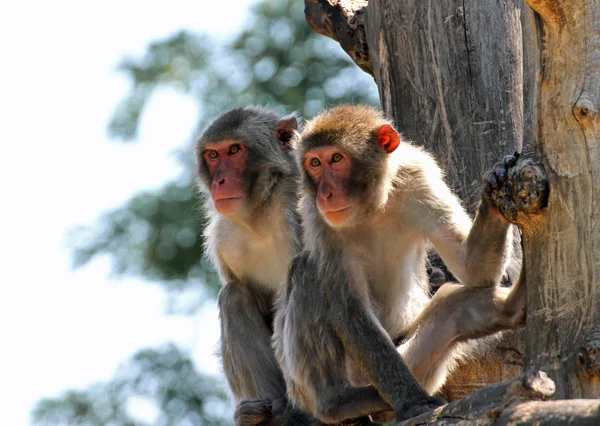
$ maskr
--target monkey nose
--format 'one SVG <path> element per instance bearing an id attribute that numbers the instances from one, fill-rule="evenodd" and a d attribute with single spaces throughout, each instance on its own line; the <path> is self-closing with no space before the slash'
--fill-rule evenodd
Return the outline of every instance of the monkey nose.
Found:
<path id="1" fill-rule="evenodd" d="M 220 185 L 224 184 L 225 182 L 225 178 L 223 178 L 219 180 L 218 183 Z"/>
<path id="2" fill-rule="evenodd" d="M 324 200 L 328 200 L 332 198 L 333 196 L 333 192 L 331 191 L 322 191 L 320 194 L 320 198 Z"/>

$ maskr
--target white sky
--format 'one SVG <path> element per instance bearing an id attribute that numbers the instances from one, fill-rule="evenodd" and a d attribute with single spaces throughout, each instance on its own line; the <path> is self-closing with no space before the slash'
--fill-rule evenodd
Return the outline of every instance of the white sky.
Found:
<path id="1" fill-rule="evenodd" d="M 109 278 L 109 263 L 102 259 L 79 271 L 70 269 L 71 252 L 65 245 L 65 231 L 74 225 L 91 222 L 104 211 L 119 206 L 139 190 L 157 187 L 181 173 L 170 152 L 187 141 L 197 118 L 194 102 L 170 91 L 156 95 L 144 115 L 139 142 L 127 145 L 108 141 L 106 127 L 110 115 L 129 88 L 128 81 L 114 70 L 124 54 L 140 56 L 148 43 L 183 28 L 226 36 L 233 35 L 242 23 L 247 6 L 254 0 L 145 2 L 140 0 L 109 0 L 101 2 L 0 0 L 0 224 L 5 228 L 0 231 L 0 400 L 2 405 L 1 424 L 16 426 L 28 425 L 31 406 L 41 397 L 56 395 L 69 388 L 83 388 L 92 383 L 110 378 L 119 364 L 139 349 L 172 340 L 193 352 L 200 369 L 213 374 L 219 369 L 213 354 L 218 337 L 217 310 L 212 306 L 193 319 L 164 314 L 166 297 L 160 287 L 132 278 Z"/>

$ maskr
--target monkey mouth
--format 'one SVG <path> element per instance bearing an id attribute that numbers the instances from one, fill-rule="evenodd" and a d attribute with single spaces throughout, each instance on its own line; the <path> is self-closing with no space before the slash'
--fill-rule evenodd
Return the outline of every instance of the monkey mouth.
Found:
<path id="1" fill-rule="evenodd" d="M 241 208 L 243 201 L 242 197 L 229 197 L 227 198 L 220 198 L 213 201 L 217 212 L 223 215 L 227 215 L 231 214 L 235 212 Z"/>
<path id="2" fill-rule="evenodd" d="M 339 208 L 341 209 L 322 210 L 324 214 L 331 214 L 340 213 L 350 209 L 350 206 L 346 206 L 348 207 Z"/>
<path id="3" fill-rule="evenodd" d="M 236 197 L 226 197 L 215 199 L 212 200 L 215 202 L 215 203 L 223 201 L 239 200 L 243 197 L 239 197 L 240 196 Z"/>
<path id="4" fill-rule="evenodd" d="M 336 210 L 332 210 L 322 211 L 323 214 L 328 223 L 335 226 L 342 225 L 347 221 L 352 211 L 351 206 L 347 206 Z"/>

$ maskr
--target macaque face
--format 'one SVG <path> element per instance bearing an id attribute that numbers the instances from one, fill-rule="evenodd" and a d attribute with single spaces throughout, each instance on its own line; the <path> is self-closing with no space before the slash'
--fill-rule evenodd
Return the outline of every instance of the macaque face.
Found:
<path id="1" fill-rule="evenodd" d="M 356 178 L 356 171 L 366 167 L 374 167 L 364 165 L 365 161 L 360 162 L 361 158 L 371 154 L 354 150 L 355 159 L 343 147 L 342 143 L 313 148 L 307 151 L 304 157 L 303 166 L 316 188 L 316 204 L 321 214 L 332 227 L 347 227 L 365 220 L 365 196 L 358 191 L 356 187 L 357 183 L 351 179 L 352 170 L 355 169 L 354 178 Z M 400 144 L 400 135 L 388 124 L 384 124 L 373 131 L 373 139 L 356 142 L 356 146 L 373 143 L 377 144 L 385 154 L 392 154 Z"/>
<path id="2" fill-rule="evenodd" d="M 303 164 L 305 169 L 317 188 L 316 204 L 320 212 L 330 225 L 338 227 L 348 223 L 354 213 L 355 202 L 350 195 L 349 186 L 350 182 L 351 156 L 334 146 L 326 146 L 313 149 L 307 152 Z"/>
<path id="3" fill-rule="evenodd" d="M 245 185 L 243 177 L 248 155 L 248 149 L 241 141 L 237 140 L 228 139 L 213 143 L 206 143 L 202 150 L 202 157 L 212 178 L 210 193 L 217 212 L 223 215 L 231 215 L 236 213 L 246 205 L 247 195 L 247 185 Z"/>

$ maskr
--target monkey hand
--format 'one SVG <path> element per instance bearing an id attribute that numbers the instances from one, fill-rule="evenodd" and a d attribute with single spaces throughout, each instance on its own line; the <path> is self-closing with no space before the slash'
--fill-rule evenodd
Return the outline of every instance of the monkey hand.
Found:
<path id="1" fill-rule="evenodd" d="M 483 198 L 509 222 L 518 225 L 524 225 L 528 223 L 529 216 L 538 214 L 547 204 L 549 186 L 545 171 L 540 159 L 536 157 L 526 157 L 516 154 L 504 156 L 503 161 L 496 163 L 490 171 L 484 176 L 484 187 Z"/>
<path id="2" fill-rule="evenodd" d="M 236 426 L 251 426 L 268 425 L 273 415 L 272 412 L 272 401 L 264 399 L 246 399 L 239 402 L 234 414 L 234 421 Z"/>

